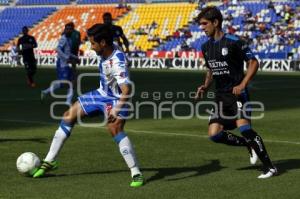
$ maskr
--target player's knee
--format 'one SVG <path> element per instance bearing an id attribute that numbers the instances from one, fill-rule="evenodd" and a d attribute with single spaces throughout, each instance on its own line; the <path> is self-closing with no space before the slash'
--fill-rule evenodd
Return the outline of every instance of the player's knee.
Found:
<path id="1" fill-rule="evenodd" d="M 221 143 L 223 139 L 223 136 L 224 132 L 222 131 L 213 135 L 209 135 L 209 139 L 214 142 L 217 143 Z"/>
<path id="2" fill-rule="evenodd" d="M 239 128 L 240 131 L 243 136 L 244 137 L 248 139 L 253 140 L 257 135 L 257 133 L 253 130 L 249 124 L 245 125 L 244 125 L 240 127 Z"/>
<path id="3" fill-rule="evenodd" d="M 118 134 L 118 133 L 122 131 L 122 127 L 121 123 L 117 121 L 118 122 L 110 123 L 108 124 L 107 127 L 112 136 L 114 136 Z"/>
<path id="4" fill-rule="evenodd" d="M 69 110 L 67 111 L 63 114 L 63 121 L 67 122 L 68 123 L 74 123 L 74 121 L 76 118 L 72 115 L 70 111 Z"/>

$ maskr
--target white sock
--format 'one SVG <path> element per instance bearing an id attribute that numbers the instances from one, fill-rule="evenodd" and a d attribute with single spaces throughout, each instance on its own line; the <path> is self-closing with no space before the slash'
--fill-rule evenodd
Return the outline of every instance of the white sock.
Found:
<path id="1" fill-rule="evenodd" d="M 44 90 L 41 91 L 45 94 L 47 94 L 54 91 L 59 88 L 60 88 L 60 83 L 56 82 L 54 83 L 52 83 L 49 88 L 48 88 Z"/>
<path id="2" fill-rule="evenodd" d="M 123 135 L 121 139 L 118 144 L 121 154 L 123 157 L 127 165 L 130 169 L 131 171 L 131 175 L 132 177 L 138 174 L 142 174 L 141 173 L 139 169 L 135 154 L 134 150 L 131 143 L 129 139 L 126 135 L 126 134 L 121 132 Z M 120 134 L 120 132 L 117 136 L 117 138 Z M 116 137 L 115 136 L 115 140 L 118 142 L 116 139 Z"/>
<path id="3" fill-rule="evenodd" d="M 72 129 L 72 127 L 67 125 L 63 122 L 62 123 L 58 129 L 57 130 L 54 136 L 48 153 L 45 159 L 45 161 L 47 161 L 51 162 L 55 160 L 59 152 L 63 146 L 64 143 L 69 136 Z"/>

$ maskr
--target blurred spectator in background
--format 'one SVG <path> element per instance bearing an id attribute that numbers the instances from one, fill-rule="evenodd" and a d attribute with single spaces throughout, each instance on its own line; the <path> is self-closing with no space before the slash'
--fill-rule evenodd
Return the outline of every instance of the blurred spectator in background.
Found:
<path id="1" fill-rule="evenodd" d="M 113 25 L 112 20 L 113 22 L 112 16 L 110 12 L 107 12 L 102 15 L 104 24 L 111 26 L 111 27 L 113 34 L 114 44 L 120 48 L 123 51 L 128 53 L 129 51 L 129 44 L 128 40 L 125 35 L 123 31 L 122 27 L 115 25 Z M 123 45 L 125 46 L 125 50 L 124 51 Z M 122 43 L 121 41 L 122 38 Z"/>
<path id="2" fill-rule="evenodd" d="M 14 41 L 11 42 L 10 51 L 10 56 L 11 60 L 10 64 L 12 68 L 15 67 L 17 67 L 19 63 L 19 59 L 18 55 L 19 56 L 18 54 L 17 47 Z"/>
<path id="3" fill-rule="evenodd" d="M 78 56 L 79 52 L 79 48 L 81 43 L 81 35 L 79 31 L 75 29 L 75 24 L 73 22 L 69 22 L 71 23 L 68 23 L 71 28 L 72 28 L 71 39 L 71 53 L 74 55 Z M 71 63 L 72 67 L 72 69 L 75 76 L 77 72 L 76 71 L 77 61 L 73 60 Z"/>
<path id="4" fill-rule="evenodd" d="M 34 76 L 36 72 L 37 67 L 36 60 L 34 55 L 34 51 L 33 49 L 37 47 L 37 43 L 34 37 L 28 34 L 29 31 L 27 26 L 25 26 L 22 28 L 23 36 L 20 38 L 19 39 L 17 45 L 18 52 L 22 53 L 23 61 L 27 74 L 27 82 L 30 87 L 36 87 L 36 85 L 34 81 Z"/>

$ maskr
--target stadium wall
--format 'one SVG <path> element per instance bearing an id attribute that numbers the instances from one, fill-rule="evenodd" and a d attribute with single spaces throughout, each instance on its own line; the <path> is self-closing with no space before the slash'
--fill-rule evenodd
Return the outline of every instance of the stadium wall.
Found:
<path id="1" fill-rule="evenodd" d="M 204 63 L 204 58 L 159 58 L 137 57 L 131 57 L 129 60 L 129 68 L 162 69 L 175 69 L 198 70 L 205 70 Z M 265 71 L 300 71 L 300 61 L 291 60 L 273 59 L 259 59 L 260 65 L 260 70 Z M 37 60 L 37 65 L 40 67 L 55 67 L 56 63 L 56 56 L 50 55 L 46 56 L 41 54 L 40 56 L 36 56 Z M 80 62 L 79 67 L 98 67 L 99 63 L 99 57 L 80 57 Z M 2 53 L 0 56 L 0 65 L 4 66 L 8 66 L 11 62 L 11 58 L 9 53 Z M 20 61 L 23 66 L 22 57 Z"/>

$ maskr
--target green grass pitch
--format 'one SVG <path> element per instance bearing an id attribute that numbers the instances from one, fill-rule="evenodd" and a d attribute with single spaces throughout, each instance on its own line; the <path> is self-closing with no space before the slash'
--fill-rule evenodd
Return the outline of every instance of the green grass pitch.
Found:
<path id="1" fill-rule="evenodd" d="M 39 69 L 36 76 L 37 88 L 28 88 L 25 82 L 25 73 L 22 68 L 9 68 L 1 67 L 0 72 L 0 87 L 1 91 L 0 106 L 0 198 L 105 198 L 125 199 L 129 198 L 150 199 L 205 199 L 247 198 L 259 199 L 300 198 L 300 140 L 299 136 L 300 122 L 300 73 L 269 73 L 259 72 L 250 86 L 252 100 L 263 101 L 266 107 L 265 116 L 262 120 L 253 120 L 253 126 L 261 135 L 265 139 L 265 143 L 271 157 L 279 169 L 280 175 L 276 177 L 259 181 L 257 177 L 260 173 L 260 163 L 256 166 L 250 166 L 246 149 L 215 144 L 207 139 L 207 120 L 201 120 L 194 117 L 190 119 L 180 120 L 172 119 L 169 113 L 164 112 L 161 119 L 153 119 L 153 109 L 149 107 L 141 107 L 140 112 L 140 119 L 133 119 L 127 122 L 126 129 L 135 147 L 141 168 L 147 181 L 145 186 L 135 189 L 129 187 L 130 179 L 129 171 L 120 155 L 117 147 L 105 128 L 75 127 L 70 138 L 66 143 L 58 158 L 59 164 L 59 169 L 40 179 L 34 179 L 20 175 L 16 169 L 15 163 L 17 158 L 22 152 L 29 151 L 36 153 L 40 158 L 44 158 L 59 121 L 51 119 L 49 112 L 51 103 L 56 100 L 49 96 L 42 105 L 39 100 L 40 89 L 46 88 L 55 77 L 55 71 L 50 69 Z M 152 101 L 158 104 L 170 97 L 164 94 L 168 92 L 174 93 L 170 100 L 174 102 L 186 100 L 195 103 L 186 96 L 174 96 L 178 92 L 188 93 L 194 91 L 199 84 L 203 81 L 204 73 L 199 71 L 139 70 L 131 70 L 131 76 L 136 86 L 136 93 L 132 102 Z M 82 85 L 84 91 L 95 89 L 98 85 L 97 77 L 83 79 Z M 188 115 L 188 108 L 184 106 L 177 106 L 176 115 Z M 55 114 L 60 115 L 67 107 L 60 106 L 55 108 Z M 80 69 L 79 73 L 93 72 L 98 73 L 96 69 Z M 86 122 L 96 122 L 98 118 L 86 119 Z"/>

